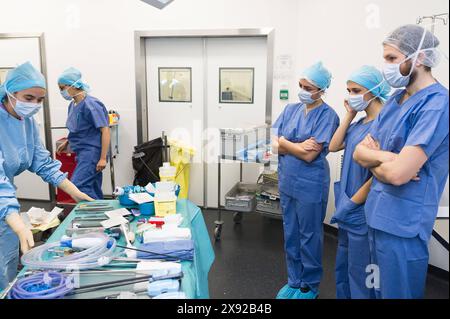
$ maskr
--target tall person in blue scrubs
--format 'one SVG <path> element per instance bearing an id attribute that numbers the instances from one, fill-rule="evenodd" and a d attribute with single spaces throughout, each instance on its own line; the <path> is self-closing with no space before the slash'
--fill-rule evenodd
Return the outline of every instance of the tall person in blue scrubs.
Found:
<path id="1" fill-rule="evenodd" d="M 62 152 L 69 145 L 76 154 L 77 165 L 72 177 L 72 182 L 81 190 L 90 196 L 95 199 L 103 199 L 102 184 L 102 172 L 105 168 L 107 164 L 107 156 L 110 143 L 110 133 L 108 112 L 103 103 L 96 98 L 87 94 L 89 87 L 82 79 L 82 74 L 76 69 L 70 68 L 65 70 L 58 80 L 58 84 L 62 95 L 64 99 L 71 101 L 69 106 L 67 124 L 69 131 L 68 140 L 59 147 L 58 152 Z"/>
<path id="2" fill-rule="evenodd" d="M 37 174 L 46 182 L 60 188 L 73 197 L 77 202 L 85 200 L 89 202 L 93 199 L 81 192 L 67 179 L 65 174 L 60 171 L 61 163 L 52 159 L 49 152 L 45 148 L 40 139 L 38 126 L 33 117 L 41 109 L 46 93 L 46 84 L 43 75 L 28 62 L 8 72 L 5 82 L 0 88 L 0 224 L 0 291 L 4 289 L 16 276 L 19 259 L 19 243 L 22 253 L 27 252 L 34 244 L 32 233 L 19 216 L 20 206 L 16 196 L 16 188 L 14 184 L 14 177 L 19 175 L 26 170 Z"/>
<path id="3" fill-rule="evenodd" d="M 364 66 L 351 74 L 347 82 L 348 97 L 344 103 L 346 111 L 344 119 L 331 140 L 329 148 L 330 152 L 337 152 L 345 149 L 342 166 L 341 177 L 340 181 L 335 183 L 334 188 L 335 204 L 336 210 L 330 222 L 339 224 L 338 238 L 338 246 L 336 260 L 336 290 L 338 299 L 375 299 L 374 289 L 366 286 L 367 277 L 366 268 L 371 262 L 368 233 L 368 228 L 365 217 L 364 206 L 372 182 L 370 170 L 362 167 L 353 160 L 353 153 L 355 148 L 365 137 L 369 132 L 371 125 L 381 110 L 391 90 L 390 86 L 384 81 L 382 73 L 372 66 Z M 365 112 L 366 116 L 353 123 L 358 112 Z"/>
<path id="4" fill-rule="evenodd" d="M 369 134 L 355 149 L 354 159 L 365 167 L 370 168 L 374 176 L 373 184 L 365 205 L 373 264 L 379 268 L 379 283 L 376 287 L 377 298 L 423 298 L 429 257 L 428 246 L 437 214 L 439 201 L 445 186 L 449 170 L 449 92 L 433 77 L 432 68 L 436 67 L 439 60 L 438 39 L 423 27 L 415 25 L 406 25 L 395 30 L 384 41 L 384 53 L 385 65 L 383 69 L 384 76 L 388 83 L 395 88 L 399 88 L 386 103 L 378 118 L 374 121 Z"/>
<path id="5" fill-rule="evenodd" d="M 282 299 L 314 299 L 318 297 L 322 271 L 323 229 L 323 223 L 326 213 L 330 180 L 329 166 L 326 157 L 329 143 L 339 124 L 339 119 L 335 111 L 321 99 L 331 83 L 331 73 L 319 62 L 305 70 L 299 82 L 300 90 L 300 103 L 288 104 L 273 126 L 275 135 L 273 145 L 275 150 L 279 155 L 279 165 L 278 169 L 285 242 L 285 248 L 288 273 L 288 284 L 279 291 L 277 298 Z"/>

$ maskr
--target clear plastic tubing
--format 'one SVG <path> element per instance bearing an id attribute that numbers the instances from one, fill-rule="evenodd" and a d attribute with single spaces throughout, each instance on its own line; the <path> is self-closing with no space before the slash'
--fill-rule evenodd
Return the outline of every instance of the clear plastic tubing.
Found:
<path id="1" fill-rule="evenodd" d="M 48 243 L 34 248 L 22 256 L 21 261 L 23 265 L 29 268 L 34 269 L 74 270 L 94 269 L 109 264 L 116 255 L 114 252 L 117 243 L 115 239 L 111 238 L 105 234 L 98 234 L 92 233 L 76 237 L 79 239 L 102 239 L 98 243 L 87 249 L 80 252 L 76 252 L 70 255 L 48 260 L 45 256 L 49 249 L 61 246 L 60 242 Z"/>

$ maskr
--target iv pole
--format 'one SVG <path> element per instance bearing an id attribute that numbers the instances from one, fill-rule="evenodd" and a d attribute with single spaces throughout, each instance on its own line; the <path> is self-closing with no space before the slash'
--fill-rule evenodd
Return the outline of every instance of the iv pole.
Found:
<path id="1" fill-rule="evenodd" d="M 423 23 L 424 20 L 431 19 L 432 21 L 431 27 L 431 31 L 434 35 L 435 31 L 435 25 L 437 20 L 443 21 L 443 24 L 446 25 L 448 24 L 449 18 L 449 13 L 441 13 L 443 14 L 439 14 L 428 16 L 420 16 L 417 20 L 417 24 L 419 24 Z"/>

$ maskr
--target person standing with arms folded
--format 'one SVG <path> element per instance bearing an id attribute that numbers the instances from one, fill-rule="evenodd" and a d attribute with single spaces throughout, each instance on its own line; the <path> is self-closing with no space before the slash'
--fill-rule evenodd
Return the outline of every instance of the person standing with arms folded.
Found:
<path id="1" fill-rule="evenodd" d="M 398 89 L 386 103 L 378 118 L 374 121 L 369 134 L 355 149 L 354 158 L 361 165 L 370 169 L 374 176 L 373 183 L 365 205 L 373 265 L 378 265 L 380 280 L 376 293 L 377 298 L 423 298 L 429 259 L 428 245 L 436 218 L 440 199 L 449 173 L 449 92 L 433 77 L 432 70 L 439 63 L 439 40 L 430 32 L 421 26 L 413 25 L 405 25 L 394 30 L 383 42 L 385 64 L 383 70 L 386 81 L 393 87 Z"/>
<path id="2" fill-rule="evenodd" d="M 288 283 L 278 292 L 277 299 L 316 299 L 319 294 L 319 286 L 322 275 L 323 223 L 326 212 L 330 181 L 329 167 L 326 157 L 331 139 L 339 124 L 339 119 L 335 111 L 323 101 L 322 97 L 331 84 L 331 73 L 319 62 L 306 69 L 299 81 L 300 91 L 300 103 L 288 104 L 273 126 L 276 136 L 273 142 L 273 148 L 279 155 L 279 165 L 278 170 L 285 243 L 285 249 L 288 272 Z"/>

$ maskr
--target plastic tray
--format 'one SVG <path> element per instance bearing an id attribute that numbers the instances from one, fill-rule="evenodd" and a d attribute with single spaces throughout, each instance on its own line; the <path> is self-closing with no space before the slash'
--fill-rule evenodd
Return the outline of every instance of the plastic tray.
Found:
<path id="1" fill-rule="evenodd" d="M 238 212 L 251 212 L 255 211 L 256 205 L 256 194 L 258 191 L 260 186 L 257 184 L 252 184 L 238 183 L 225 195 L 225 209 L 228 210 Z"/>
<path id="2" fill-rule="evenodd" d="M 256 206 L 256 210 L 257 212 L 272 218 L 278 218 L 278 219 L 282 218 L 282 214 L 280 202 L 279 200 L 273 200 L 269 199 L 264 196 L 257 196 L 256 199 L 257 204 Z"/>

